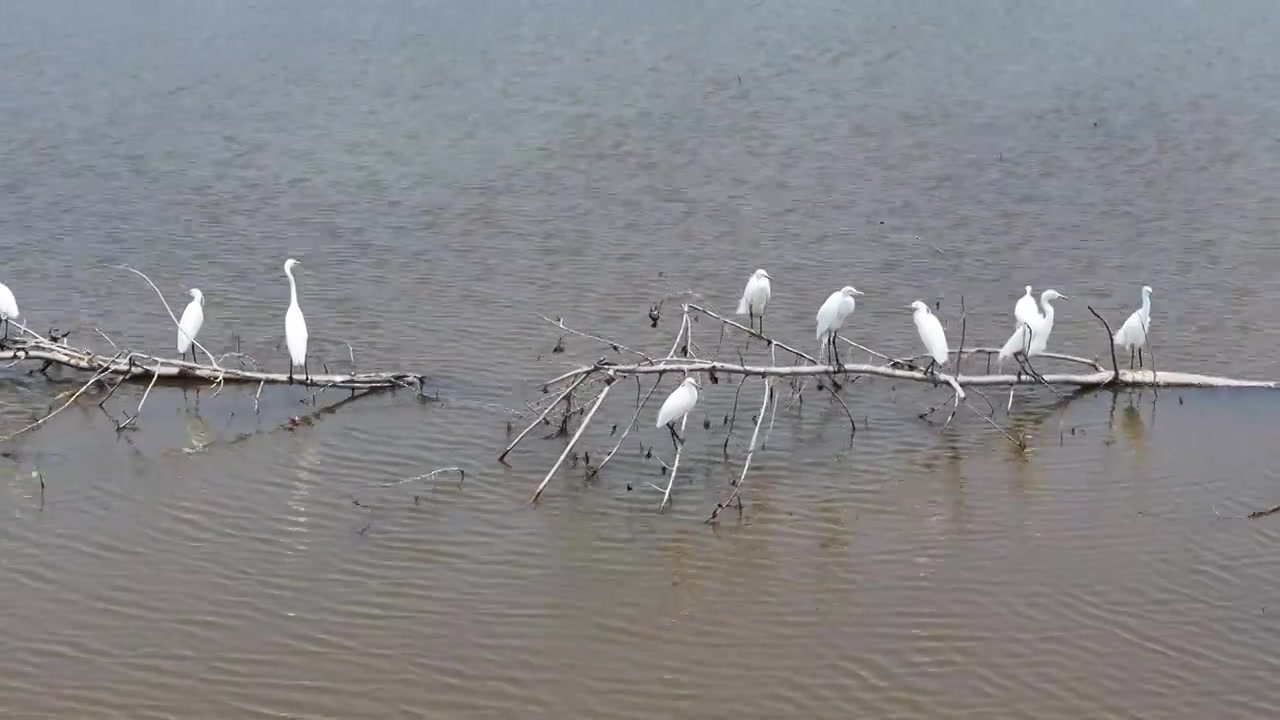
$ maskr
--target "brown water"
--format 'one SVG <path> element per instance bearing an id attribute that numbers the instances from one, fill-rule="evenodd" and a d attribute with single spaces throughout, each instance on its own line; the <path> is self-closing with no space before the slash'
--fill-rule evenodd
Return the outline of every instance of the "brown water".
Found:
<path id="1" fill-rule="evenodd" d="M 144 268 L 180 307 L 189 286 L 206 292 L 205 344 L 242 349 L 283 369 L 284 258 L 295 256 L 316 358 L 346 368 L 346 339 L 360 367 L 427 371 L 439 403 L 401 393 L 360 400 L 293 431 L 278 429 L 307 396 L 298 388 L 265 389 L 256 415 L 251 390 L 153 390 L 135 431 L 116 436 L 112 418 L 135 409 L 143 388 L 122 389 L 105 407 L 79 402 L 37 431 L 6 443 L 0 465 L 0 710 L 5 717 L 813 717 L 1272 717 L 1279 702 L 1280 519 L 1231 519 L 1280 501 L 1279 397 L 1260 390 L 1088 395 L 1061 407 L 1043 390 L 1022 395 L 1006 423 L 1033 436 L 1026 456 L 971 414 L 944 429 L 915 419 L 942 391 L 866 380 L 844 391 L 860 427 L 850 448 L 843 412 L 817 393 L 779 416 L 750 476 L 745 510 L 712 529 L 700 522 L 738 472 L 745 432 L 721 455 L 730 388 L 711 386 L 695 419 L 673 510 L 656 515 L 658 468 L 632 445 L 593 483 L 566 469 L 535 508 L 522 504 L 563 443 L 535 440 L 498 466 L 511 409 L 537 398 L 536 382 L 603 351 L 574 337 L 560 356 L 539 311 L 661 354 L 677 326 L 674 312 L 652 331 L 644 312 L 662 294 L 692 288 L 726 309 L 756 266 L 776 275 L 769 321 L 779 337 L 812 348 L 812 313 L 830 291 L 850 282 L 866 292 L 848 334 L 888 353 L 915 348 L 907 303 L 926 298 L 952 323 L 964 296 L 971 344 L 1002 342 L 1023 284 L 1065 292 L 1051 346 L 1091 357 L 1106 350 L 1086 303 L 1121 321 L 1145 282 L 1155 286 L 1154 330 L 1162 368 L 1280 378 L 1280 324 L 1266 309 L 1280 294 L 1280 50 L 1276 9 L 1268 2 L 681 3 L 308 1 L 195 3 L 11 0 L 0 11 L 0 272 L 34 327 L 80 327 L 72 339 L 105 348 L 94 324 L 119 343 L 166 352 L 175 333 L 152 291 L 113 263 Z M 18 429 L 75 383 L 49 381 L 20 366 L 0 371 L 0 434 Z M 466 482 L 396 490 L 377 486 L 448 464 L 466 467 Z M 584 447 L 603 454 L 611 424 L 629 418 L 629 389 L 603 411 Z M 646 413 L 639 437 L 665 444 Z"/>

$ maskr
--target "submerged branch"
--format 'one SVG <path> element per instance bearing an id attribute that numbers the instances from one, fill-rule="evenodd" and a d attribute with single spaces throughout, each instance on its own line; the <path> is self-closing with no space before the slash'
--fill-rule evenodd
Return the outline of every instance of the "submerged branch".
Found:
<path id="1" fill-rule="evenodd" d="M 781 366 L 755 366 L 721 362 L 691 360 L 676 363 L 619 365 L 605 364 L 598 367 L 618 376 L 708 372 L 721 374 L 766 377 L 804 377 L 830 375 L 867 375 L 933 384 L 937 379 L 950 384 L 986 386 L 1046 383 L 1082 387 L 1100 387 L 1111 384 L 1130 387 L 1180 387 L 1280 389 L 1280 381 L 1250 380 L 1181 372 L 1140 370 L 1121 370 L 1116 378 L 1110 370 L 1081 374 L 1057 373 L 1030 377 L 1020 374 L 1002 374 L 949 376 L 868 364 Z M 580 372 L 592 371 L 597 368 L 582 368 Z"/>
<path id="2" fill-rule="evenodd" d="M 332 387 L 348 389 L 411 387 L 421 389 L 425 376 L 409 372 L 388 372 L 337 374 L 311 374 L 308 378 L 300 374 L 272 373 L 162 358 L 143 353 L 131 353 L 129 358 L 101 355 L 67 345 L 23 338 L 4 341 L 0 350 L 0 362 L 7 360 L 27 360 L 40 361 L 100 375 L 118 376 L 128 380 L 149 381 L 153 378 L 179 382 L 186 381 L 292 384 L 316 387 Z"/>

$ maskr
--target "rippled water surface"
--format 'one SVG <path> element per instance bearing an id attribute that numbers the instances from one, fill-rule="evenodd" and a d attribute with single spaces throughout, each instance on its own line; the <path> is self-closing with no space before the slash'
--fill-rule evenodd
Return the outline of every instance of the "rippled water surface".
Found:
<path id="1" fill-rule="evenodd" d="M 663 295 L 691 289 L 729 310 L 748 273 L 763 266 L 775 275 L 770 332 L 808 350 L 816 306 L 845 283 L 866 291 L 847 334 L 887 353 L 914 351 L 909 302 L 936 302 L 955 339 L 962 297 L 969 345 L 1002 342 L 1023 284 L 1063 291 L 1052 346 L 1092 358 L 1107 346 L 1087 304 L 1119 323 L 1151 283 L 1159 366 L 1243 377 L 1280 378 L 1280 322 L 1268 309 L 1280 295 L 1280 17 L 1271 3 L 1141 2 L 527 2 L 9 0 L 0 9 L 0 272 L 34 328 L 76 328 L 72 341 L 170 352 L 174 329 L 152 290 L 115 264 L 143 268 L 179 307 L 193 285 L 207 294 L 202 342 L 283 368 L 284 258 L 295 257 L 317 365 L 359 367 L 425 371 L 438 402 L 403 392 L 358 400 L 290 430 L 288 418 L 313 412 L 301 387 L 254 388 L 154 388 L 133 431 L 117 435 L 114 423 L 142 399 L 142 386 L 73 404 L 43 427 L 4 443 L 0 470 L 0 707 L 5 717 L 638 717 L 1268 717 L 1280 701 L 1280 518 L 1239 519 L 1280 501 L 1279 397 L 1264 390 L 1085 394 L 1064 403 L 1044 389 L 1022 392 L 1002 424 L 1031 437 L 1026 455 L 971 412 L 928 425 L 915 415 L 947 397 L 942 390 L 866 378 L 843 391 L 859 430 L 850 446 L 845 411 L 816 389 L 782 408 L 749 476 L 744 506 L 714 528 L 701 523 L 738 473 L 761 388 L 749 380 L 726 462 L 723 423 L 736 387 L 710 384 L 694 417 L 671 512 L 656 515 L 659 464 L 630 439 L 614 463 L 588 483 L 580 466 L 558 474 L 537 506 L 523 504 L 564 445 L 539 433 L 503 466 L 494 461 L 540 381 L 612 350 L 555 332 L 537 313 L 663 355 L 680 321 L 671 305 L 653 330 L 644 311 Z M 0 435 L 18 430 L 78 387 L 74 373 L 0 369 Z M 633 412 L 633 385 L 602 409 L 582 445 L 598 459 Z M 379 485 L 454 464 L 468 474 L 385 490 Z M 636 437 L 661 455 L 671 446 L 645 413 Z M 701 320 L 693 337 L 709 353 L 719 330 Z"/>

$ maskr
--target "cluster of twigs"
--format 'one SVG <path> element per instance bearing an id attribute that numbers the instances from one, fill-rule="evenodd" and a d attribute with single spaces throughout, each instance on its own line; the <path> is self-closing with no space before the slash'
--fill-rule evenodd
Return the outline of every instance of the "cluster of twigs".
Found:
<path id="1" fill-rule="evenodd" d="M 536 416 L 505 448 L 498 459 L 505 463 L 508 456 L 538 425 L 551 425 L 556 408 L 561 410 L 556 431 L 546 437 L 569 437 L 562 451 L 536 487 L 528 502 L 535 502 L 569 458 L 578 465 L 576 447 L 612 391 L 628 378 L 636 381 L 635 411 L 611 450 L 594 466 L 588 453 L 583 453 L 588 478 L 596 476 L 615 456 L 666 375 L 703 377 L 712 386 L 734 376 L 740 378 L 727 424 L 729 428 L 724 447 L 726 458 L 743 384 L 748 377 L 762 378 L 761 397 L 740 474 L 728 497 L 711 510 L 706 522 L 714 522 L 726 507 L 741 506 L 741 496 L 754 455 L 772 429 L 781 393 L 777 393 L 777 381 L 791 383 L 787 403 L 803 402 L 805 383 L 812 380 L 842 407 L 850 425 L 850 443 L 858 427 L 841 395 L 847 385 L 864 376 L 923 383 L 950 389 L 950 397 L 917 416 L 924 420 L 948 403 L 952 410 L 943 427 L 948 427 L 962 406 L 982 419 L 1020 449 L 1027 449 L 1026 436 L 1004 429 L 996 419 L 996 409 L 980 388 L 1009 387 L 1011 405 L 1015 387 L 1027 385 L 1043 386 L 1058 395 L 1058 385 L 1087 391 L 1095 388 L 1194 387 L 1280 388 L 1278 382 L 1243 380 L 1190 373 L 1161 371 L 1121 369 L 1112 348 L 1110 370 L 1094 359 L 1048 352 L 1035 357 L 1085 366 L 1089 372 L 1041 374 L 1032 367 L 1029 357 L 1018 356 L 1019 370 L 1015 374 L 990 373 L 990 357 L 1000 352 L 994 348 L 965 348 L 966 320 L 962 309 L 960 343 L 948 364 L 955 372 L 921 368 L 926 357 L 895 358 L 841 337 L 840 341 L 871 356 L 868 363 L 831 365 L 688 299 L 697 295 L 683 292 L 681 323 L 668 353 L 657 358 L 617 342 L 567 326 L 561 319 L 542 318 L 563 332 L 599 342 L 620 355 L 634 356 L 634 361 L 618 362 L 603 357 L 591 364 L 577 367 L 541 384 L 545 400 L 528 406 Z M 739 351 L 736 362 L 716 359 L 731 332 L 765 343 L 770 354 L 769 365 L 749 365 Z M 693 339 L 691 316 L 700 316 L 719 323 L 719 337 L 703 348 Z M 675 444 L 675 458 L 669 466 L 664 463 L 667 486 L 647 485 L 662 492 L 660 512 L 668 505 L 684 442 Z M 987 356 L 985 374 L 965 374 L 962 370 L 966 357 Z M 665 300 L 650 307 L 649 317 L 656 328 Z M 970 403 L 969 393 L 979 394 L 987 403 L 985 411 Z M 1103 327 L 1108 346 L 1112 345 L 1109 323 L 1091 308 Z M 655 378 L 643 393 L 641 377 Z M 778 352 L 790 357 L 791 363 L 779 364 Z M 680 422 L 679 436 L 683 438 L 687 415 Z M 586 396 L 589 400 L 580 404 L 575 398 Z M 556 352 L 563 351 L 563 342 L 557 342 Z M 571 432 L 573 419 L 581 419 Z M 618 433 L 615 424 L 609 435 Z"/>

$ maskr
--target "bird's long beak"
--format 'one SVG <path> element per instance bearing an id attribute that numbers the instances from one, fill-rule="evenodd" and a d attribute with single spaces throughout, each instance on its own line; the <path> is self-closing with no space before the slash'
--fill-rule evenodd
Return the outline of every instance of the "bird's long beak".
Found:
<path id="1" fill-rule="evenodd" d="M 1059 299 L 1066 300 L 1070 300 L 1070 298 L 1069 297 L 1065 295 L 1059 294 Z"/>
<path id="2" fill-rule="evenodd" d="M 865 293 L 861 291 L 855 289 L 854 292 L 854 294 L 859 295 L 865 295 Z"/>

